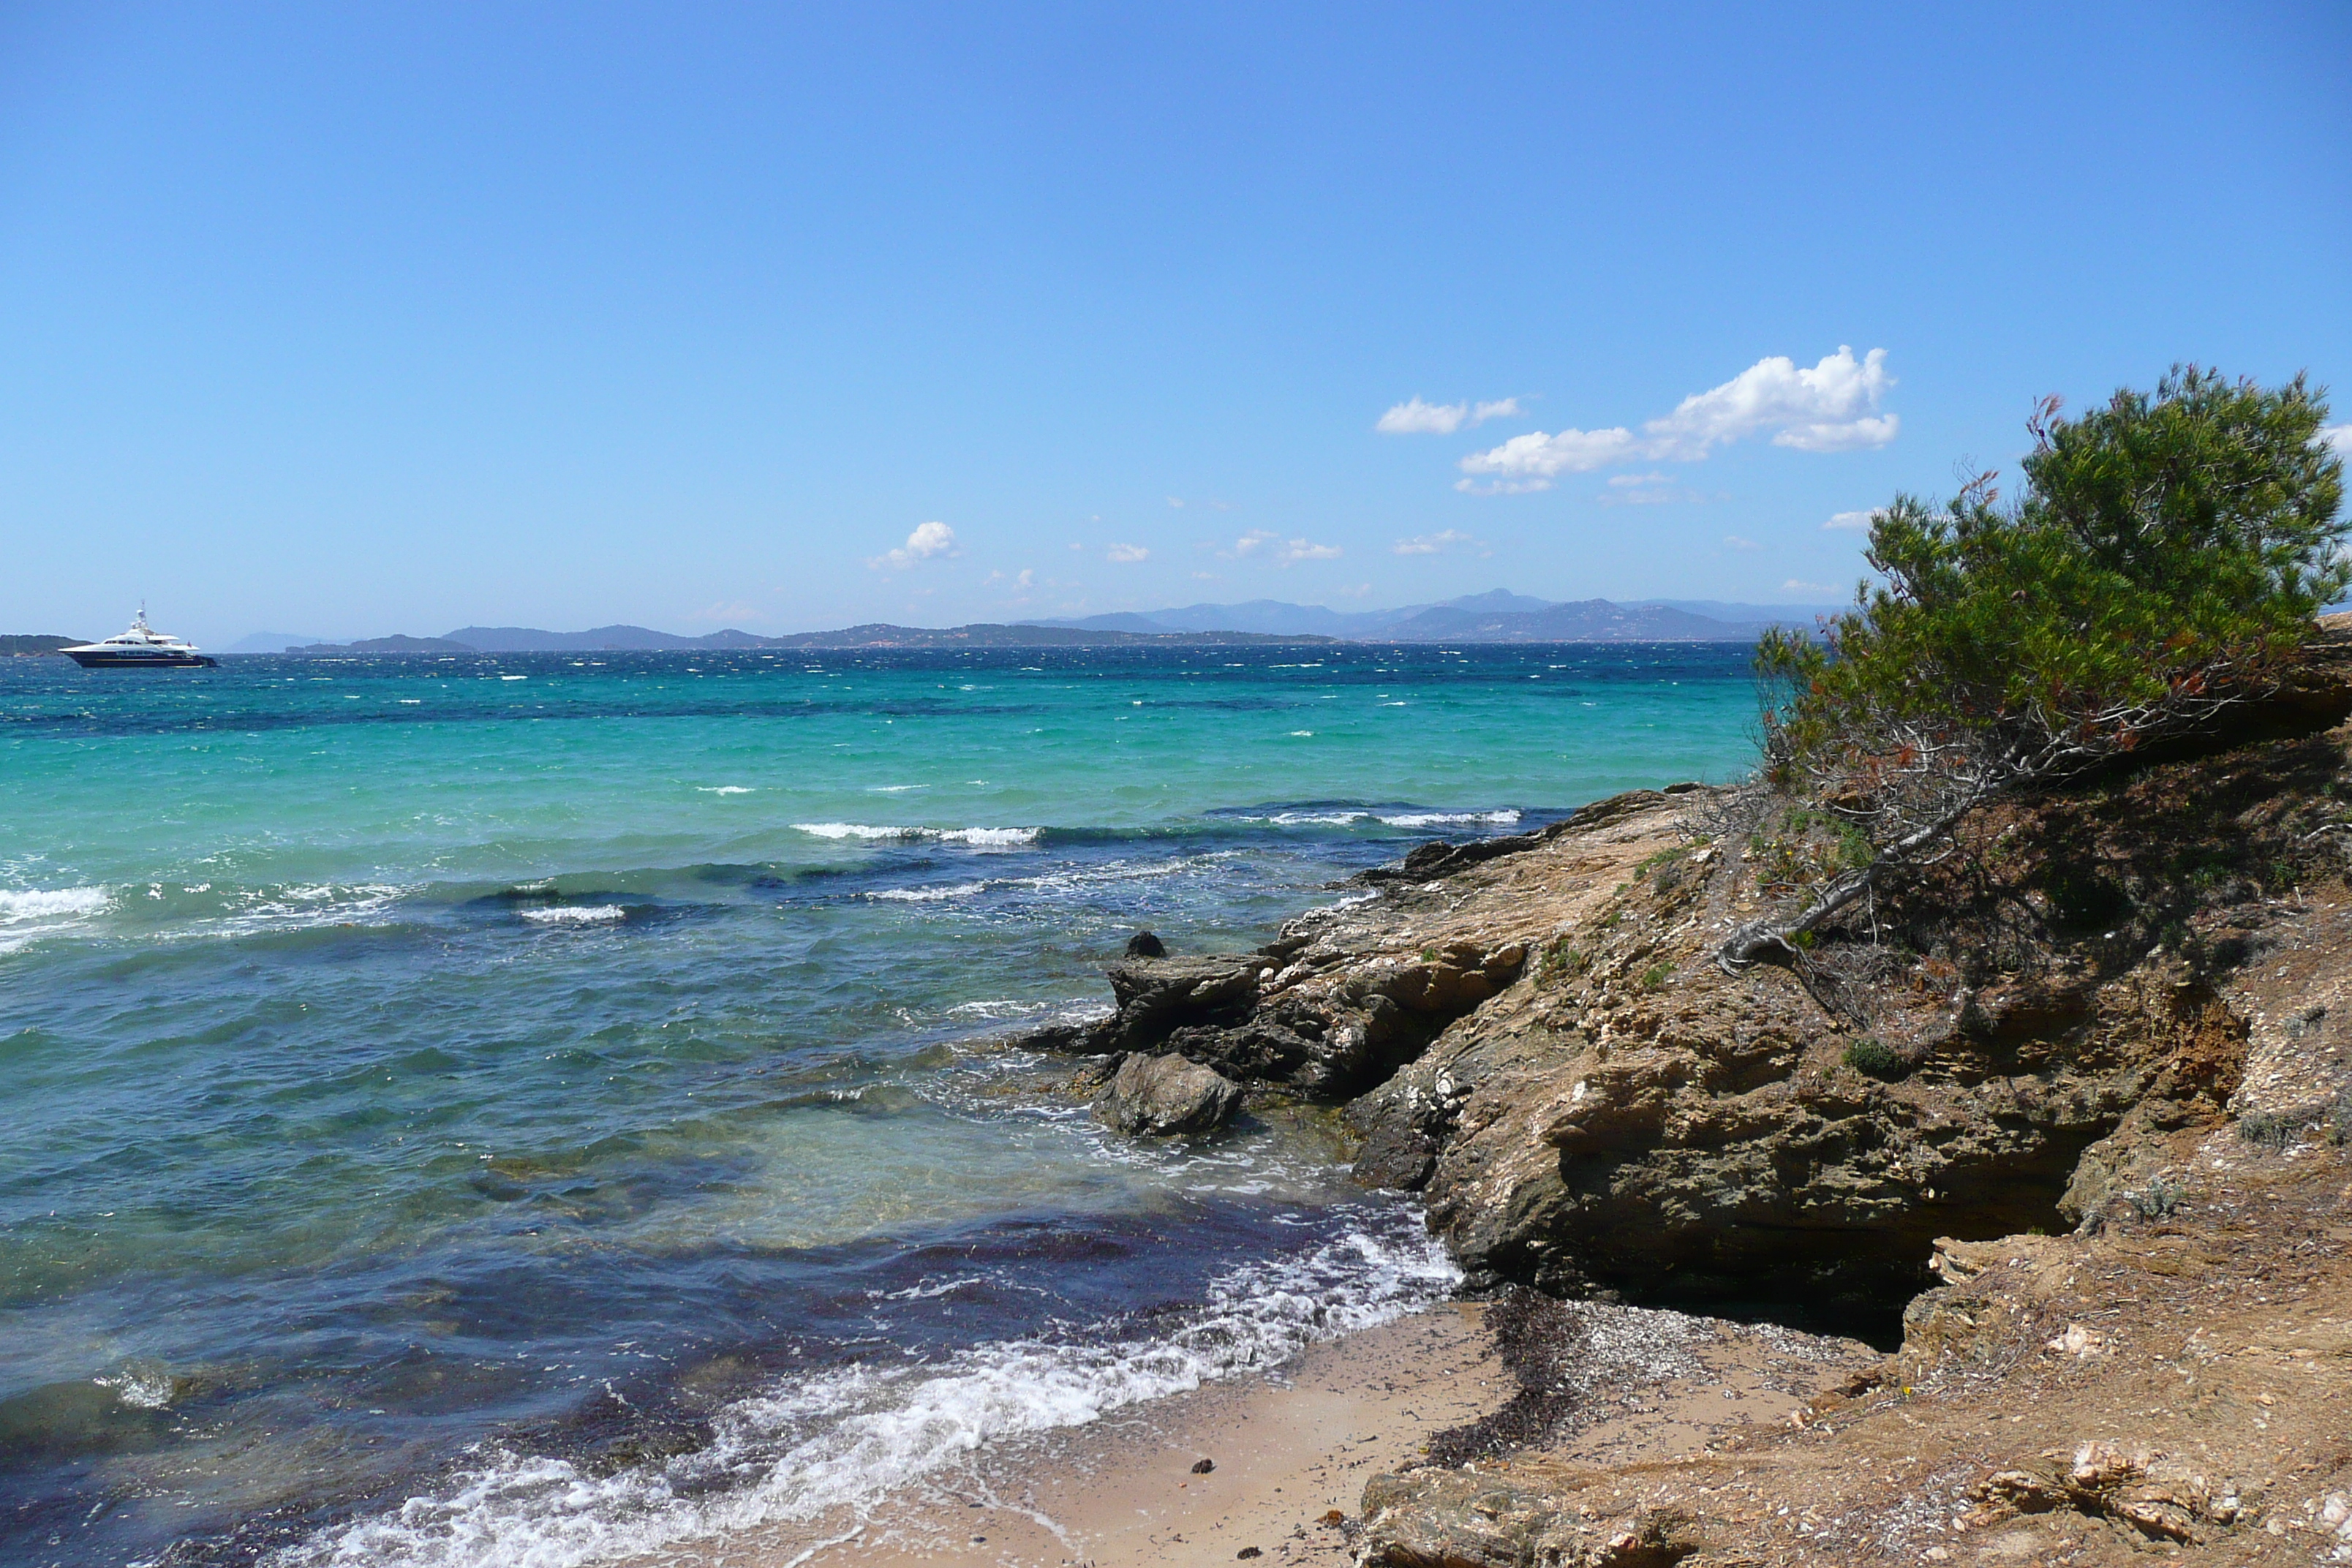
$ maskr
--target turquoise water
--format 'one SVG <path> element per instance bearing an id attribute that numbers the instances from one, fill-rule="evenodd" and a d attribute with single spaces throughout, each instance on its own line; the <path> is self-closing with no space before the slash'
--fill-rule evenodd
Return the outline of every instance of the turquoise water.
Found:
<path id="1" fill-rule="evenodd" d="M 1615 789 L 1737 773 L 1751 752 L 1752 690 L 1741 649 L 1687 647 L 556 656 L 346 661 L 245 658 L 207 672 L 81 672 L 53 659 L 0 662 L 0 1560 L 21 1562 L 592 1562 L 689 1531 L 793 1514 L 899 1482 L 993 1435 L 1087 1418 L 1424 1300 L 1451 1281 L 1408 1207 L 1349 1187 L 1324 1118 L 1272 1118 L 1205 1143 L 1138 1147 L 1103 1134 L 1005 1035 L 1103 1004 L 1099 967 L 1139 925 L 1187 952 L 1250 942 L 1416 841 L 1528 826 Z"/>

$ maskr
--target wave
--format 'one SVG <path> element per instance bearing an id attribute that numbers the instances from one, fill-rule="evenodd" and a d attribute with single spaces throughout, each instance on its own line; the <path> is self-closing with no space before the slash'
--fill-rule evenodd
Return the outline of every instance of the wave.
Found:
<path id="1" fill-rule="evenodd" d="M 1212 1280 L 1204 1302 L 1168 1334 L 1085 1342 L 1025 1339 L 975 1346 L 928 1365 L 840 1367 L 731 1404 L 713 1418 L 714 1442 L 662 1467 L 597 1476 L 562 1458 L 505 1450 L 479 1455 L 437 1495 L 413 1498 L 391 1512 L 332 1528 L 270 1556 L 275 1568 L 480 1568 L 516 1562 L 561 1568 L 658 1552 L 665 1544 L 855 1507 L 961 1458 L 986 1443 L 1087 1424 L 1115 1411 L 1286 1363 L 1308 1344 L 1374 1326 L 1439 1301 L 1461 1277 L 1409 1207 L 1354 1206 L 1347 1232 L 1300 1254 L 1242 1265 Z M 713 1493 L 743 1474 L 757 1479 Z"/>
<path id="2" fill-rule="evenodd" d="M 1515 808 L 1451 812 L 1392 807 L 1371 807 L 1340 805 L 1329 806 L 1318 805 L 1222 814 L 1231 820 L 1280 826 L 1345 826 L 1374 822 L 1389 826 L 1408 829 L 1464 826 L 1510 826 L 1521 821 L 1523 812 Z"/>
<path id="3" fill-rule="evenodd" d="M 0 890 L 0 953 L 13 952 L 32 942 L 74 930 L 107 909 L 113 900 L 110 890 L 100 885 L 57 889 Z"/>
<path id="4" fill-rule="evenodd" d="M 1477 812 L 1425 812 L 1379 816 L 1377 819 L 1388 826 L 1404 828 L 1420 828 L 1456 826 L 1508 826 L 1517 824 L 1523 815 L 1517 809 L 1505 808 Z"/>
<path id="5" fill-rule="evenodd" d="M 1073 893 L 1083 889 L 1191 874 L 1233 859 L 1238 851 L 1208 851 L 1151 861 L 1116 860 L 1025 876 L 993 878 L 951 884 L 876 889 L 862 895 L 869 900 L 911 902 L 929 902 L 965 898 L 993 890 L 1018 890 L 1053 894 Z"/>
<path id="6" fill-rule="evenodd" d="M 559 905 L 520 910 L 520 919 L 534 924 L 549 926 L 579 926 L 620 923 L 628 918 L 627 908 L 615 904 L 596 904 L 593 905 Z"/>
<path id="7" fill-rule="evenodd" d="M 910 842 L 929 841 L 964 844 L 971 847 L 991 848 L 1025 846 L 1036 843 L 1042 831 L 1035 827 L 969 827 L 944 829 L 917 826 L 880 826 L 839 822 L 792 824 L 794 829 L 821 838 Z"/>
<path id="8" fill-rule="evenodd" d="M 879 889 L 866 894 L 868 898 L 877 900 L 910 902 L 932 902 L 966 897 L 984 891 L 990 884 L 982 880 L 950 885 L 902 889 Z"/>

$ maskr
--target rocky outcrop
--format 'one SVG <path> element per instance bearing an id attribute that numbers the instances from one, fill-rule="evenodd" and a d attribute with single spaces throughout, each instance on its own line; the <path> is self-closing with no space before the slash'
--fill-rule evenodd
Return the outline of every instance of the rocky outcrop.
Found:
<path id="1" fill-rule="evenodd" d="M 1608 888 L 1557 889 L 1558 923 L 1517 984 L 1444 1031 L 1424 1055 L 1353 1104 L 1364 1179 L 1424 1192 L 1433 1225 L 1486 1280 L 1532 1279 L 1550 1290 L 1720 1304 L 1869 1327 L 1901 1347 L 1868 1379 L 1834 1381 L 1745 1432 L 1698 1432 L 1677 1451 L 1628 1462 L 1571 1429 L 1405 1471 L 1369 1486 L 1358 1549 L 1365 1563 L 1528 1568 L 1558 1563 L 2129 1563 L 2153 1549 L 2222 1563 L 2352 1561 L 2352 1474 L 2339 1411 L 2352 1395 L 2352 901 L 2342 808 L 2348 734 L 2162 761 L 2065 795 L 2009 805 L 1975 826 L 1952 870 L 1873 911 L 1879 923 L 1780 969 L 1730 976 L 1706 960 L 1716 936 L 1755 908 L 1767 846 L 1696 829 L 1677 854 L 1622 852 Z M 1505 861 L 1524 876 L 1554 848 Z"/>
<path id="2" fill-rule="evenodd" d="M 2246 1135 L 2242 1122 L 2163 1134 L 2140 1148 L 2149 1184 L 2117 1201 L 2096 1232 L 1937 1244 L 1937 1286 L 1912 1303 L 1900 1352 L 1872 1369 L 1830 1358 L 1772 1382 L 1778 1400 L 1737 1377 L 1742 1327 L 1662 1325 L 1698 1348 L 1699 1367 L 1629 1365 L 1607 1405 L 1530 1444 L 1377 1477 L 1366 1489 L 1356 1539 L 1360 1562 L 1386 1568 L 1547 1568 L 1555 1563 L 1681 1563 L 1685 1568 L 1872 1563 L 2054 1563 L 2115 1568 L 2164 1555 L 2221 1565 L 2352 1562 L 2352 1468 L 2341 1414 L 2352 1398 L 2352 1158 L 2326 1126 L 2307 1128 L 2283 1148 Z M 1590 1306 L 1640 1325 L 1673 1315 Z M 2307 1092 L 2333 1082 L 2323 1069 L 2305 1079 Z"/>
<path id="3" fill-rule="evenodd" d="M 1242 1085 L 1177 1056 L 1133 1054 L 1126 1058 L 1093 1102 L 1094 1115 L 1124 1133 L 1150 1136 L 1213 1131 L 1229 1119 L 1242 1101 Z"/>
<path id="4" fill-rule="evenodd" d="M 1113 1016 L 1046 1042 L 1079 1051 L 1180 1056 L 1235 1081 L 1348 1103 L 1363 1183 L 1423 1194 L 1430 1221 L 1480 1288 L 1523 1282 L 1559 1295 L 1607 1294 L 1696 1310 L 1763 1311 L 1892 1344 L 1938 1237 L 1970 1240 L 2087 1224 L 2146 1181 L 2139 1150 L 2177 1131 L 2219 1125 L 2242 1088 L 2282 1129 L 2336 1116 L 2334 1099 L 2300 1102 L 2266 1085 L 2278 1062 L 2316 1054 L 2352 1068 L 2352 974 L 2289 1005 L 2269 997 L 2274 954 L 2352 948 L 2316 902 L 2321 887 L 2342 887 L 2347 833 L 2328 793 L 2347 773 L 2342 734 L 2157 764 L 2067 795 L 1988 809 L 1938 879 L 1895 891 L 1794 964 L 1727 973 L 1712 961 L 1722 936 L 1773 898 L 1774 850 L 1727 816 L 1738 801 L 1695 788 L 1615 796 L 1538 832 L 1467 846 L 1425 846 L 1367 895 L 1294 921 L 1255 953 L 1127 959 L 1112 966 Z"/>
<path id="5" fill-rule="evenodd" d="M 1108 968 L 1115 1005 L 1110 1016 L 1089 1026 L 1058 1026 L 1026 1037 L 1029 1045 L 1092 1055 L 1134 1052 L 1177 1055 L 1236 1079 L 1276 1084 L 1310 1096 L 1339 1100 L 1380 1081 L 1422 1051 L 1444 1026 L 1511 984 L 1527 960 L 1526 942 L 1476 931 L 1391 931 L 1377 937 L 1354 921 L 1326 916 L 1293 922 L 1277 940 L 1253 954 L 1127 958 Z"/>

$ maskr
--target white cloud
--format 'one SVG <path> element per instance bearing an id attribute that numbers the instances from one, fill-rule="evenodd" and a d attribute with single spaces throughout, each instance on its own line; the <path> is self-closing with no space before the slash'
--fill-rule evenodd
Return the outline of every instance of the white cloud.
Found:
<path id="1" fill-rule="evenodd" d="M 2338 456 L 2352 461 L 2352 423 L 2346 423 L 2322 428 L 2319 438 L 2324 444 L 2332 447 Z"/>
<path id="2" fill-rule="evenodd" d="M 1843 345 L 1811 369 L 1801 369 L 1786 356 L 1769 356 L 1719 386 L 1686 397 L 1667 416 L 1645 422 L 1639 436 L 1625 426 L 1529 433 L 1459 461 L 1464 474 L 1496 476 L 1483 487 L 1465 478 L 1455 488 L 1476 494 L 1511 493 L 1547 489 L 1559 475 L 1639 461 L 1697 461 L 1716 447 L 1769 431 L 1774 444 L 1811 452 L 1835 452 L 1885 446 L 1900 431 L 1898 416 L 1876 412 L 1894 379 L 1885 372 L 1885 350 L 1874 348 L 1860 361 Z"/>
<path id="3" fill-rule="evenodd" d="M 1723 544 L 1729 548 L 1745 552 L 1759 551 L 1763 547 L 1757 542 L 1734 534 L 1729 534 L 1723 537 Z"/>
<path id="4" fill-rule="evenodd" d="M 1166 498 L 1167 504 L 1171 509 L 1181 510 L 1187 503 L 1181 498 L 1171 495 Z"/>
<path id="5" fill-rule="evenodd" d="M 1106 559 L 1114 563 L 1139 563 L 1148 559 L 1150 552 L 1147 547 L 1128 543 L 1114 543 L 1107 548 Z"/>
<path id="6" fill-rule="evenodd" d="M 1025 590 L 1032 588 L 1035 585 L 1034 569 L 1025 568 L 1018 575 L 1014 584 L 1019 588 Z"/>
<path id="7" fill-rule="evenodd" d="M 1523 412 L 1517 397 L 1473 403 L 1465 402 L 1445 405 L 1432 405 L 1417 396 L 1391 407 L 1376 422 L 1375 430 L 1386 434 L 1451 434 L 1466 426 L 1474 426 L 1493 418 L 1519 416 Z"/>
<path id="8" fill-rule="evenodd" d="M 1663 472 L 1652 471 L 1643 474 L 1612 476 L 1606 481 L 1610 486 L 1621 488 L 1668 484 L 1673 482 L 1672 477 Z"/>
<path id="9" fill-rule="evenodd" d="M 1191 574 L 1193 579 L 1207 582 L 1221 581 L 1219 574 L 1205 571 L 1194 571 Z"/>
<path id="10" fill-rule="evenodd" d="M 1896 417 L 1874 413 L 1893 381 L 1885 371 L 1885 350 L 1874 348 L 1859 363 L 1843 344 L 1811 369 L 1801 370 L 1786 356 L 1768 356 L 1725 384 L 1685 398 L 1666 418 L 1649 422 L 1644 430 L 1675 450 L 1660 454 L 1679 460 L 1696 460 L 1715 445 L 1772 430 L 1774 444 L 1808 451 L 1831 452 L 1885 446 L 1896 436 Z"/>
<path id="11" fill-rule="evenodd" d="M 1790 578 L 1782 584 L 1782 592 L 1800 593 L 1819 595 L 1837 594 L 1840 590 L 1832 584 L 1814 583 Z"/>
<path id="12" fill-rule="evenodd" d="M 716 603 L 688 616 L 688 619 L 698 622 L 721 622 L 739 619 L 757 618 L 759 613 L 751 604 L 740 601 L 724 601 Z"/>
<path id="13" fill-rule="evenodd" d="M 1434 533 L 1397 540 L 1391 551 L 1398 555 L 1433 555 L 1456 549 L 1476 552 L 1483 556 L 1491 556 L 1492 551 L 1486 542 L 1459 530 L 1447 529 Z"/>
<path id="14" fill-rule="evenodd" d="M 944 555 L 952 556 L 959 553 L 954 531 L 944 522 L 934 521 L 921 523 L 911 531 L 903 546 L 866 561 L 870 568 L 905 570 L 923 561 Z"/>
<path id="15" fill-rule="evenodd" d="M 1283 539 L 1269 531 L 1259 530 L 1244 534 L 1236 540 L 1230 553 L 1231 557 L 1270 560 L 1286 566 L 1297 562 L 1338 559 L 1344 553 L 1340 547 L 1316 543 L 1303 538 Z"/>
<path id="16" fill-rule="evenodd" d="M 1352 585 L 1337 587 L 1331 591 L 1335 595 L 1349 598 L 1360 598 L 1370 595 L 1373 584 L 1367 582 Z"/>
<path id="17" fill-rule="evenodd" d="M 1843 511 L 1833 514 L 1821 525 L 1822 531 L 1854 531 L 1869 529 L 1876 511 L 1865 510 Z"/>
<path id="18" fill-rule="evenodd" d="M 1456 482 L 1457 489 L 1478 494 L 1515 493 L 1549 489 L 1554 479 L 1563 472 L 1584 472 L 1646 457 L 1631 431 L 1622 426 L 1596 431 L 1567 429 L 1555 435 L 1530 431 L 1487 451 L 1467 455 L 1458 464 L 1464 474 L 1503 476 L 1483 487 L 1467 479 Z"/>

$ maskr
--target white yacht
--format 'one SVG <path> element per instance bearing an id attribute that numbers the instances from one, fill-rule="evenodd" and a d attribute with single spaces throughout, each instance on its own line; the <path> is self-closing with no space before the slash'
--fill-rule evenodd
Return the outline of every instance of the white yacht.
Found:
<path id="1" fill-rule="evenodd" d="M 143 604 L 131 626 L 124 632 L 91 644 L 67 647 L 59 650 L 85 668 L 184 668 L 217 666 L 217 660 L 179 637 L 155 632 L 149 626 Z"/>

